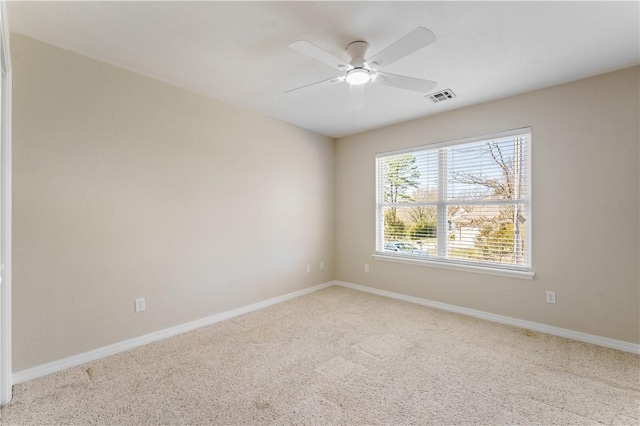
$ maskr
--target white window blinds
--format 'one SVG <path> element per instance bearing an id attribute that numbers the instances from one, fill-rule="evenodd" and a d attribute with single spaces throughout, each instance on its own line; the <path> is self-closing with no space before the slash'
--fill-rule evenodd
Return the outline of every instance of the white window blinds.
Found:
<path id="1" fill-rule="evenodd" d="M 530 169 L 529 154 L 531 139 L 530 128 L 491 136 L 422 147 L 401 152 L 378 154 L 377 159 L 377 253 L 431 261 L 456 263 L 530 271 Z"/>

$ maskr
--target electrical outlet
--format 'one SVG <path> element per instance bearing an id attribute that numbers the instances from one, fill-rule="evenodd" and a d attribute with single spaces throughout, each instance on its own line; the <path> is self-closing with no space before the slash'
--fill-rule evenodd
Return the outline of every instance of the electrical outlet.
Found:
<path id="1" fill-rule="evenodd" d="M 365 272 L 369 272 L 369 264 L 364 264 L 364 270 Z"/>
<path id="2" fill-rule="evenodd" d="M 546 294 L 546 302 L 555 304 L 556 302 L 556 297 L 555 292 L 551 291 L 547 291 Z"/>
<path id="3" fill-rule="evenodd" d="M 135 301 L 135 311 L 136 313 L 144 311 L 146 307 L 145 300 L 145 298 L 136 298 Z"/>
<path id="4" fill-rule="evenodd" d="M 321 261 L 320 264 L 320 268 L 321 270 L 324 269 L 324 261 Z"/>
<path id="5" fill-rule="evenodd" d="M 309 273 L 311 272 L 311 265 L 306 265 L 306 272 Z"/>

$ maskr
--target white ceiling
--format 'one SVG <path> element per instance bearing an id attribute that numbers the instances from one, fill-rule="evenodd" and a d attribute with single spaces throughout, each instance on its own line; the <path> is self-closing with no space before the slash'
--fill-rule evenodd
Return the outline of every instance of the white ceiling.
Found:
<path id="1" fill-rule="evenodd" d="M 257 2 L 49 2 L 8 2 L 10 30 L 102 61 L 332 137 L 340 137 L 383 126 L 632 66 L 640 63 L 640 2 L 616 2 Z M 439 82 L 434 91 L 451 89 L 458 97 L 436 105 L 419 93 L 377 85 L 353 88 L 345 84 L 284 94 L 285 90 L 335 76 L 337 71 L 287 48 L 296 40 L 307 40 L 347 60 L 344 49 L 350 41 L 365 40 L 370 44 L 368 58 L 419 26 L 427 27 L 439 37 L 435 43 L 389 66 L 385 71 Z"/>

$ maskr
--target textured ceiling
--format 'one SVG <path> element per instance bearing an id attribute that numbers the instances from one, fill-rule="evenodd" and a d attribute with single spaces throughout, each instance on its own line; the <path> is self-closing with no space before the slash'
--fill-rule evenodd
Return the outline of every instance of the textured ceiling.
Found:
<path id="1" fill-rule="evenodd" d="M 640 63 L 640 2 L 192 2 L 49 2 L 9 2 L 8 11 L 11 31 L 217 99 L 333 137 L 340 137 L 412 119 L 632 66 Z M 353 88 L 345 84 L 284 94 L 285 90 L 336 76 L 336 71 L 287 47 L 296 40 L 307 40 L 348 61 L 344 48 L 353 40 L 365 40 L 370 44 L 369 57 L 419 26 L 423 26 L 434 32 L 438 39 L 435 43 L 389 66 L 385 71 L 439 82 L 434 91 L 451 89 L 458 97 L 435 105 L 423 94 L 377 85 Z"/>

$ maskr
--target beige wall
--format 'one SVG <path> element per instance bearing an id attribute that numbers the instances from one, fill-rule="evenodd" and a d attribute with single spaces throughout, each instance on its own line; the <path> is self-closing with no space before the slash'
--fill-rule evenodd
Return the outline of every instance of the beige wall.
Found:
<path id="1" fill-rule="evenodd" d="M 336 279 L 400 293 L 635 343 L 640 342 L 639 204 L 639 87 L 640 67 L 629 69 L 429 117 L 341 139 L 336 143 Z M 372 260 L 375 247 L 374 155 L 380 152 L 526 127 L 532 126 L 533 265 L 537 277 L 532 281 Z M 556 305 L 545 303 L 545 290 L 556 291 Z M 370 273 L 363 272 L 364 263 L 370 263 Z"/>
<path id="2" fill-rule="evenodd" d="M 17 371 L 301 289 L 333 279 L 334 140 L 176 88 L 15 34 L 11 38 L 14 82 L 13 129 L 13 369 Z M 136 315 L 133 310 L 135 297 L 146 297 L 147 311 Z M 305 273 L 305 264 L 312 264 L 312 273 Z M 320 272 L 319 261 L 324 260 L 326 268 Z"/>
<path id="3" fill-rule="evenodd" d="M 639 343 L 640 225 L 638 67 L 377 130 L 334 141 L 325 137 L 13 34 L 11 46 L 14 72 L 13 361 L 17 371 L 335 279 L 627 341 Z M 524 127 L 533 127 L 533 259 L 536 278 L 531 281 L 376 261 L 370 257 L 374 250 L 374 154 L 380 152 Z M 133 298 L 146 297 L 148 310 L 138 315 L 133 312 Z M 559 301 L 554 306 L 544 302 L 544 290 L 555 290 Z M 363 273 L 363 263 L 371 264 L 370 273 Z M 305 274 L 305 264 L 312 264 L 312 273 Z M 327 266 L 321 272 L 317 266 L 322 259 Z"/>

